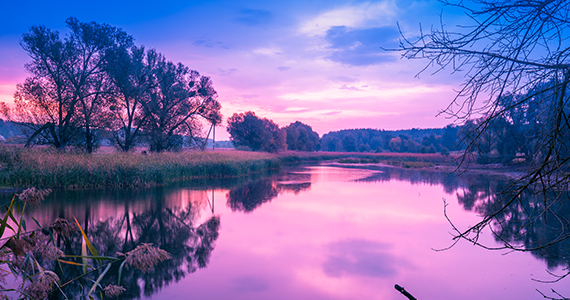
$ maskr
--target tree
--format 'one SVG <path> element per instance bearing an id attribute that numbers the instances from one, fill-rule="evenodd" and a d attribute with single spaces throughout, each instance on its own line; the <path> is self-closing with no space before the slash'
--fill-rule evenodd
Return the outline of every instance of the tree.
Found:
<path id="1" fill-rule="evenodd" d="M 124 151 L 129 151 L 136 145 L 150 114 L 144 112 L 142 108 L 143 103 L 149 102 L 150 93 L 152 86 L 152 73 L 156 66 L 157 53 L 153 50 L 146 52 L 144 47 L 138 47 L 134 46 L 129 49 L 121 48 L 117 49 L 113 49 L 113 53 L 106 61 L 105 70 L 113 84 L 112 95 L 107 98 L 107 102 L 109 110 L 109 115 L 107 127 L 113 132 L 113 139 L 118 148 Z"/>
<path id="2" fill-rule="evenodd" d="M 36 144 L 48 144 L 62 150 L 71 145 L 80 145 L 90 153 L 96 145 L 94 130 L 101 127 L 102 104 L 110 86 L 102 67 L 110 49 L 129 47 L 132 43 L 132 37 L 121 30 L 106 24 L 99 24 L 94 22 L 86 23 L 79 22 L 76 18 L 68 18 L 66 24 L 70 31 L 63 40 L 58 33 L 43 26 L 32 26 L 30 32 L 23 35 L 22 46 L 33 60 L 25 66 L 32 76 L 26 79 L 24 83 L 18 84 L 15 96 L 15 107 L 13 111 L 8 111 L 5 105 L 4 113 L 12 120 L 26 127 L 28 138 L 27 145 Z"/>
<path id="3" fill-rule="evenodd" d="M 341 143 L 343 148 L 343 151 L 348 152 L 356 152 L 357 150 L 357 141 L 356 137 L 352 134 L 347 134 L 341 139 Z"/>
<path id="4" fill-rule="evenodd" d="M 182 145 L 181 135 L 196 136 L 199 129 L 200 118 L 212 124 L 220 124 L 222 116 L 220 112 L 221 106 L 217 99 L 217 94 L 213 87 L 211 79 L 206 76 L 202 76 L 196 71 L 192 70 L 180 63 L 167 62 L 161 54 L 154 54 L 152 59 L 157 61 L 152 73 L 152 87 L 149 97 L 142 101 L 143 113 L 148 116 L 148 120 L 145 124 L 145 128 L 150 132 L 150 150 L 156 152 L 179 149 Z"/>
<path id="5" fill-rule="evenodd" d="M 272 121 L 266 118 L 262 119 L 256 116 L 254 112 L 249 111 L 244 113 L 236 113 L 228 119 L 227 124 L 228 122 L 227 130 L 230 135 L 230 139 L 236 147 L 244 146 L 249 148 L 254 151 L 258 151 L 277 152 L 286 149 L 286 134 L 285 130 L 281 129 Z"/>
<path id="6" fill-rule="evenodd" d="M 296 123 L 292 123 L 288 126 L 284 128 L 286 130 L 286 134 L 287 149 L 291 150 L 308 151 L 318 151 L 320 148 L 320 142 L 319 135 L 313 131 L 311 127 L 298 121 L 294 122 Z"/>
<path id="7" fill-rule="evenodd" d="M 424 58 L 429 60 L 431 65 L 438 66 L 436 72 L 446 69 L 456 72 L 463 72 L 466 79 L 456 97 L 444 112 L 464 121 L 468 121 L 475 116 L 483 116 L 475 122 L 466 122 L 471 129 L 463 136 L 467 155 L 477 149 L 480 154 L 489 153 L 498 147 L 512 157 L 513 149 L 526 151 L 528 163 L 527 171 L 503 191 L 503 199 L 498 202 L 499 208 L 486 215 L 481 222 L 465 230 L 457 232 L 457 239 L 467 239 L 477 244 L 482 228 L 494 228 L 493 220 L 512 205 L 522 201 L 520 196 L 528 191 L 534 194 L 542 194 L 545 201 L 567 201 L 565 197 L 552 196 L 566 189 L 570 183 L 569 163 L 570 101 L 570 49 L 567 39 L 570 28 L 570 2 L 558 0 L 520 1 L 498 0 L 474 0 L 455 3 L 444 1 L 445 5 L 461 9 L 470 17 L 472 24 L 464 24 L 454 31 L 449 31 L 443 24 L 427 33 L 422 32 L 417 40 L 402 38 L 400 49 L 408 59 Z M 523 139 L 517 140 L 518 145 L 497 145 L 493 135 L 517 135 L 510 129 L 523 126 L 529 129 L 525 132 L 532 138 L 532 142 Z M 530 250 L 505 241 L 504 247 L 515 250 Z M 531 223 L 543 214 L 532 214 L 526 219 Z M 518 119 L 524 111 L 528 119 L 521 123 Z M 543 206 L 543 213 L 551 212 L 549 206 Z M 549 243 L 532 248 L 549 247 Z M 539 119 L 533 115 L 542 115 Z"/>

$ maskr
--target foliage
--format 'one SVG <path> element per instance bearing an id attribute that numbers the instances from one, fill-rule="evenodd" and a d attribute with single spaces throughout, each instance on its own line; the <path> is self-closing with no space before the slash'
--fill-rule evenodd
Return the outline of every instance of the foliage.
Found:
<path id="1" fill-rule="evenodd" d="M 236 147 L 243 146 L 247 147 L 254 151 L 277 152 L 281 150 L 285 150 L 287 146 L 286 141 L 286 131 L 282 129 L 279 129 L 278 125 L 266 118 L 260 118 L 256 116 L 254 112 L 249 111 L 244 113 L 236 113 L 228 119 L 227 124 L 228 122 L 227 130 L 230 134 L 230 139 Z"/>
<path id="2" fill-rule="evenodd" d="M 310 151 L 316 151 L 320 150 L 320 139 L 318 134 L 312 130 L 310 126 L 302 123 L 298 121 L 294 122 L 296 123 L 292 123 L 288 126 L 284 128 L 286 133 L 287 150 Z"/>
<path id="3" fill-rule="evenodd" d="M 90 298 L 92 294 L 98 290 L 102 292 L 103 288 L 100 284 L 103 279 L 113 264 L 125 263 L 129 260 L 144 261 L 144 270 L 150 270 L 159 262 L 170 258 L 169 254 L 148 244 L 141 244 L 149 250 L 142 256 L 136 252 L 138 248 L 121 257 L 101 256 L 76 220 L 76 225 L 63 219 L 59 219 L 51 225 L 44 228 L 34 219 L 40 229 L 28 231 L 24 216 L 27 206 L 37 206 L 51 191 L 31 188 L 18 195 L 19 201 L 14 196 L 8 206 L 6 214 L 0 221 L 0 239 L 7 241 L 2 246 L 0 262 L 0 276 L 5 284 L 5 276 L 9 275 L 14 278 L 16 288 L 9 288 L 0 283 L 0 297 L 7 298 L 6 292 L 15 293 L 25 299 L 44 299 L 53 293 L 59 293 L 68 300 L 65 290 L 69 293 L 69 289 L 64 287 L 75 283 L 86 284 L 90 288 L 88 292 L 77 296 Z M 89 255 L 84 251 L 80 255 L 66 254 L 60 248 L 61 240 L 65 241 L 64 245 L 68 245 L 73 233 L 77 233 L 78 228 L 81 234 L 80 240 L 89 248 Z M 62 265 L 72 265 L 75 270 L 80 271 L 77 276 L 72 278 L 66 282 L 61 280 L 66 276 L 57 270 L 62 270 Z M 107 295 L 111 289 L 114 295 L 117 296 L 126 289 L 119 286 L 111 288 L 107 284 Z M 121 274 L 117 276 L 120 283 Z M 139 265 L 133 264 L 136 269 Z"/>
<path id="4" fill-rule="evenodd" d="M 26 129 L 27 144 L 51 145 L 60 150 L 75 146 L 91 153 L 98 147 L 105 131 L 109 130 L 116 146 L 125 152 L 140 144 L 142 135 L 149 135 L 150 151 L 179 150 L 183 143 L 183 135 L 194 137 L 201 135 L 200 128 L 202 120 L 215 125 L 221 123 L 220 104 L 210 79 L 183 65 L 166 61 L 165 57 L 154 50 L 149 50 L 133 45 L 133 38 L 121 30 L 106 24 L 80 22 L 75 18 L 69 18 L 66 23 L 70 33 L 62 38 L 59 33 L 42 26 L 32 26 L 30 32 L 23 35 L 22 46 L 33 60 L 25 66 L 32 76 L 16 87 L 15 106 L 12 110 L 4 103 L 0 103 L 0 112 L 10 119 Z"/>
<path id="5" fill-rule="evenodd" d="M 459 150 L 456 143 L 459 126 L 449 125 L 442 129 L 417 129 L 390 131 L 370 129 L 353 129 L 327 133 L 321 138 L 322 151 L 367 152 L 374 152 L 378 153 L 386 151 L 404 153 L 433 153 L 440 152 L 444 144 L 450 149 Z"/>
<path id="6" fill-rule="evenodd" d="M 24 149 L 14 146 L 0 146 L 0 186 L 29 187 L 34 186 L 56 188 L 118 188 L 166 185 L 182 181 L 209 178 L 239 177 L 262 172 L 271 169 L 278 169 L 281 165 L 280 158 L 269 154 L 235 151 L 205 152 L 195 151 L 175 153 L 155 153 L 147 155 L 139 153 L 112 153 L 91 155 L 82 153 L 63 153 L 46 149 Z"/>
<path id="7" fill-rule="evenodd" d="M 121 30 L 106 24 L 82 23 L 75 18 L 68 18 L 66 23 L 70 32 L 63 40 L 57 31 L 53 31 L 43 26 L 32 26 L 29 33 L 23 35 L 22 46 L 33 60 L 25 68 L 32 74 L 22 84 L 18 84 L 15 96 L 15 108 L 13 112 L 3 111 L 8 117 L 21 124 L 27 129 L 28 145 L 34 143 L 52 145 L 58 149 L 63 149 L 71 145 L 81 145 L 90 153 L 96 145 L 96 138 L 93 134 L 93 130 L 101 127 L 103 104 L 108 83 L 102 69 L 103 62 L 107 57 L 109 49 L 127 47 L 131 45 L 133 39 Z"/>
<path id="8" fill-rule="evenodd" d="M 198 72 L 190 69 L 183 65 L 165 61 L 164 57 L 159 55 L 156 59 L 156 68 L 153 73 L 153 84 L 148 101 L 142 103 L 144 114 L 149 116 L 148 123 L 145 124 L 150 134 L 150 150 L 155 152 L 180 149 L 182 145 L 178 138 L 179 135 L 196 135 L 199 123 L 195 120 L 200 116 L 213 124 L 221 124 L 221 116 L 220 112 L 221 106 L 217 100 L 217 94 L 212 85 L 211 78 L 204 76 L 200 76 Z"/>

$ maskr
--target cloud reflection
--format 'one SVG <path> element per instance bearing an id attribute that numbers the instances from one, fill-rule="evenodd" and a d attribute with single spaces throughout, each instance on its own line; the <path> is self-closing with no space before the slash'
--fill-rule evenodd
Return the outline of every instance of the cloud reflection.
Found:
<path id="1" fill-rule="evenodd" d="M 243 276 L 234 279 L 233 282 L 236 290 L 240 292 L 258 292 L 263 291 L 268 289 L 269 285 L 268 281 L 264 278 L 252 276 Z"/>
<path id="2" fill-rule="evenodd" d="M 332 277 L 341 277 L 347 275 L 353 275 L 382 278 L 393 276 L 397 273 L 396 264 L 398 260 L 394 255 L 390 253 L 391 245 L 362 239 L 352 239 L 329 244 L 327 247 L 330 253 L 323 265 L 323 271 L 328 275 Z"/>

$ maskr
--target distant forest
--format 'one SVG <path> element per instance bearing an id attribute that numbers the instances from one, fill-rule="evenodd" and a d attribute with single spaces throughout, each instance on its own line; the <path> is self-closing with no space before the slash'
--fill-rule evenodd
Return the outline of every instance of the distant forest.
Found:
<path id="1" fill-rule="evenodd" d="M 418 129 L 398 130 L 392 131 L 373 129 L 350 129 L 331 132 L 324 135 L 321 139 L 321 151 L 327 151 L 356 152 L 400 152 L 423 153 L 448 153 L 452 150 L 459 150 L 456 144 L 460 127 L 449 125 L 444 128 Z"/>
<path id="2" fill-rule="evenodd" d="M 334 152 L 406 152 L 429 153 L 438 153 L 460 149 L 456 147 L 459 127 L 450 125 L 444 128 L 418 129 L 395 130 L 391 131 L 374 129 L 348 129 L 326 133 L 320 139 L 316 136 L 311 139 L 302 137 L 307 135 L 301 127 L 306 127 L 311 134 L 310 127 L 299 122 L 295 122 L 286 128 L 287 136 L 287 150 L 312 151 L 316 150 Z M 0 142 L 17 144 L 25 143 L 26 139 L 17 124 L 0 119 Z M 216 148 L 232 148 L 233 144 L 229 141 L 216 141 Z M 211 148 L 213 143 L 209 138 L 206 147 Z M 102 142 L 103 145 L 112 145 L 111 142 Z M 305 138 L 311 142 L 304 142 Z"/>

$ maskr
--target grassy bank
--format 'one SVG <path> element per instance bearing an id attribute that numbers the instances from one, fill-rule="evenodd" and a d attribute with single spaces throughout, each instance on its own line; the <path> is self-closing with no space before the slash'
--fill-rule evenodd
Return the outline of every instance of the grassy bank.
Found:
<path id="1" fill-rule="evenodd" d="M 0 146 L 0 188 L 22 188 L 31 187 L 73 189 L 96 188 L 114 188 L 145 187 L 171 184 L 177 182 L 198 179 L 237 177 L 278 169 L 284 164 L 328 160 L 336 160 L 347 163 L 382 163 L 405 167 L 411 163 L 417 165 L 427 166 L 444 162 L 448 158 L 435 154 L 383 154 L 333 153 L 322 152 L 316 153 L 286 152 L 277 154 L 237 151 L 193 151 L 174 153 L 153 153 L 146 155 L 139 153 L 98 153 L 94 154 L 72 153 L 62 153 L 46 148 L 24 148 L 17 146 Z"/>
<path id="2" fill-rule="evenodd" d="M 26 149 L 19 147 L 0 147 L 0 186 L 7 187 L 89 188 L 126 187 L 140 187 L 162 185 L 167 185 L 176 182 L 198 178 L 208 178 L 237 177 L 279 168 L 281 164 L 279 156 L 264 153 L 233 151 L 164 153 L 144 155 L 140 153 L 124 153 L 86 154 L 60 153 L 46 149 Z"/>

